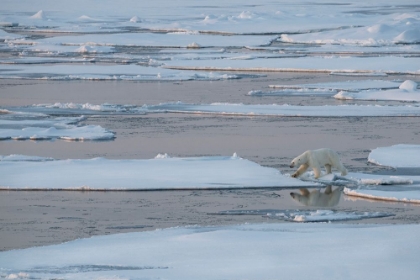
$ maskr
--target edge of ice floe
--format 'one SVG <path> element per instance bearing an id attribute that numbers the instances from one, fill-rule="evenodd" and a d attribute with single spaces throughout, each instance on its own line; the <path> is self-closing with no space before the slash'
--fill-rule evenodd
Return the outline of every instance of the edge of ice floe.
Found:
<path id="1" fill-rule="evenodd" d="M 400 202 L 407 203 L 420 204 L 420 199 L 400 198 L 390 196 L 390 197 L 375 195 L 360 192 L 359 193 L 357 189 L 344 188 L 344 191 L 343 191 L 345 195 L 355 197 L 368 199 L 380 201 L 393 202 Z"/>

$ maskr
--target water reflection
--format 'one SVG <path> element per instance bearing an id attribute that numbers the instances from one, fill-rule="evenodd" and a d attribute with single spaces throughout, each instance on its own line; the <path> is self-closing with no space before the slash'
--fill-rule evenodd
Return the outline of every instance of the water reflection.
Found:
<path id="1" fill-rule="evenodd" d="M 305 206 L 322 207 L 332 207 L 336 206 L 339 202 L 344 189 L 344 187 L 338 187 L 333 190 L 331 186 L 327 186 L 323 192 L 319 189 L 317 189 L 310 191 L 306 188 L 300 188 L 300 194 L 292 192 L 290 194 L 293 199 L 299 203 Z"/>

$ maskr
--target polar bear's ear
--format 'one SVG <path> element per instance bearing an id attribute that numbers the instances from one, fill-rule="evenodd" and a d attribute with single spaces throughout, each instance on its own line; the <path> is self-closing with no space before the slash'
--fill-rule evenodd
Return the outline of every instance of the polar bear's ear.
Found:
<path id="1" fill-rule="evenodd" d="M 310 193 L 308 189 L 304 188 L 301 188 L 300 191 L 303 196 L 309 196 Z"/>

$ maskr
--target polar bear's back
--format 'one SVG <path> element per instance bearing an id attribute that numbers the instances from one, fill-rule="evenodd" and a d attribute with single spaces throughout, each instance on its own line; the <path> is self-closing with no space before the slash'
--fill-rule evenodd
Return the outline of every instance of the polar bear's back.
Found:
<path id="1" fill-rule="evenodd" d="M 339 161 L 339 158 L 338 154 L 334 151 L 328 148 L 320 148 L 322 149 L 312 150 L 311 153 L 311 157 L 312 159 L 316 159 L 320 165 L 330 164 L 334 165 L 338 163 L 337 161 Z"/>

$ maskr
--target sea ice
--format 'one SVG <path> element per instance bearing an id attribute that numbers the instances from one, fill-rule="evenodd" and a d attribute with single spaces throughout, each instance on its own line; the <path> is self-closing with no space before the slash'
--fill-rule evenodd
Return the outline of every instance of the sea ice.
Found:
<path id="1" fill-rule="evenodd" d="M 331 73 L 335 72 L 368 75 L 377 73 L 382 74 L 412 74 L 416 75 L 420 74 L 420 58 L 410 57 L 411 58 L 399 57 L 359 57 L 345 56 L 341 57 L 335 56 L 329 57 L 312 57 L 290 58 L 255 59 L 251 60 L 228 60 L 224 59 L 218 60 L 199 60 L 169 61 L 165 62 L 165 68 L 183 70 L 231 71 L 250 71 L 273 72 L 308 72 Z"/>
<path id="2" fill-rule="evenodd" d="M 102 158 L 97 158 L 85 160 L 60 160 L 36 162 L 20 161 L 0 161 L 0 173 L 3 174 L 0 183 L 2 189 L 40 189 L 73 190 L 83 189 L 96 190 L 139 190 L 190 189 L 250 188 L 267 187 L 288 187 L 317 186 L 316 183 L 305 182 L 282 175 L 278 170 L 261 166 L 255 163 L 237 156 L 229 157 L 205 157 L 177 158 L 165 156 L 159 156 L 155 159 L 141 160 L 110 160 Z"/>
<path id="3" fill-rule="evenodd" d="M 117 34 L 91 34 L 83 36 L 75 36 L 55 37 L 37 40 L 37 43 L 52 45 L 51 44 L 74 46 L 83 46 L 87 45 L 92 46 L 101 46 L 152 47 L 175 48 L 183 48 L 187 47 L 191 48 L 212 47 L 234 47 L 255 46 L 261 46 L 268 45 L 278 37 L 276 36 L 233 36 L 211 35 L 184 34 L 180 33 L 159 34 L 150 33 L 121 33 Z"/>
<path id="4" fill-rule="evenodd" d="M 377 218 L 384 217 L 393 216 L 393 214 L 382 212 L 354 212 L 322 209 L 318 210 L 282 210 L 268 209 L 266 210 L 231 210 L 221 211 L 216 214 L 221 215 L 255 215 L 274 219 L 278 219 L 295 222 L 328 222 L 335 221 L 358 220 L 366 219 L 371 218 Z"/>
<path id="5" fill-rule="evenodd" d="M 379 165 L 388 166 L 396 168 L 413 167 L 420 167 L 420 160 L 419 162 L 420 154 L 420 145 L 397 144 L 399 145 L 395 145 L 387 147 L 380 147 L 372 150 L 368 157 L 368 161 Z"/>
<path id="6" fill-rule="evenodd" d="M 143 106 L 149 113 L 158 112 L 184 113 L 199 114 L 237 115 L 246 116 L 255 116 L 259 115 L 266 116 L 311 116 L 334 117 L 363 116 L 373 116 L 377 117 L 386 116 L 420 116 L 420 107 L 410 106 L 377 106 L 365 105 L 315 106 L 309 106 L 279 105 L 275 104 L 269 105 L 251 105 L 224 103 L 200 104 L 188 104 L 179 102 L 177 103 L 168 103 L 164 104 Z"/>
<path id="7" fill-rule="evenodd" d="M 115 133 L 107 130 L 97 125 L 87 125 L 85 126 L 68 126 L 64 128 L 60 128 L 52 127 L 48 128 L 40 127 L 28 127 L 21 129 L 0 129 L 0 140 L 6 140 L 10 139 L 17 140 L 41 140 L 60 139 L 72 141 L 106 140 L 111 140 L 115 138 Z"/>
<path id="8" fill-rule="evenodd" d="M 240 75 L 231 75 L 208 72 L 178 71 L 153 67 L 146 67 L 139 65 L 97 65 L 93 64 L 79 65 L 27 65 L 0 65 L 0 78 L 26 79 L 61 80 L 153 80 L 157 81 L 162 80 L 219 80 L 240 78 Z"/>
<path id="9" fill-rule="evenodd" d="M 342 91 L 334 96 L 336 99 L 353 100 L 351 99 L 364 100 L 390 100 L 401 101 L 416 102 L 420 102 L 420 91 L 417 90 L 417 83 L 412 81 L 408 80 L 403 82 L 398 89 L 394 89 L 377 91 L 367 90 L 369 91 L 352 92 L 348 92 Z"/>
<path id="10" fill-rule="evenodd" d="M 364 198 L 375 200 L 394 202 L 414 203 L 419 204 L 420 202 L 420 189 L 413 189 L 413 187 L 401 187 L 398 189 L 393 189 L 391 190 L 383 188 L 361 188 L 353 189 L 345 188 L 344 193 L 349 196 Z"/>
<path id="11" fill-rule="evenodd" d="M 382 89 L 380 90 L 389 89 L 397 89 L 401 84 L 395 81 L 381 80 L 349 80 L 347 81 L 335 82 L 317 83 L 309 84 L 287 85 L 269 85 L 270 88 L 281 89 L 293 89 L 300 90 L 298 89 L 317 90 L 326 90 L 332 91 L 336 90 L 345 91 L 356 91 L 372 89 Z"/>
<path id="12" fill-rule="evenodd" d="M 417 279 L 420 272 L 418 261 L 420 225 L 390 225 L 294 223 L 277 223 L 275 224 L 252 224 L 229 226 L 197 227 L 180 227 L 144 232 L 125 233 L 81 239 L 61 244 L 0 252 L 0 277 L 5 278 L 12 274 L 25 273 L 29 278 L 57 279 L 158 279 L 278 279 L 280 274 L 283 279 L 308 279 L 308 271 L 313 279 Z"/>

